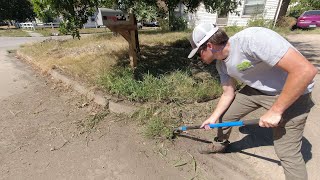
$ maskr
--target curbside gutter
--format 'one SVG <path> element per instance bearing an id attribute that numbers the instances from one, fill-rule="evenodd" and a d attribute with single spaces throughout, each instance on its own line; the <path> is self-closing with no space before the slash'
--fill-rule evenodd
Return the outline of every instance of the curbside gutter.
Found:
<path id="1" fill-rule="evenodd" d="M 59 71 L 58 69 L 53 68 L 46 72 L 46 73 L 50 75 L 55 81 L 60 81 L 64 83 L 65 85 L 69 86 L 74 90 L 79 93 L 85 96 L 97 104 L 103 106 L 107 106 L 110 111 L 114 113 L 121 114 L 131 115 L 138 109 L 136 106 L 121 102 L 117 102 L 113 100 L 111 96 L 105 94 L 101 91 L 93 90 L 94 89 L 87 86 L 82 83 L 76 81 L 60 72 Z M 24 60 L 30 64 L 34 66 L 41 71 L 42 69 L 41 67 L 32 61 L 32 58 L 22 53 L 18 50 L 17 51 L 17 57 Z"/>

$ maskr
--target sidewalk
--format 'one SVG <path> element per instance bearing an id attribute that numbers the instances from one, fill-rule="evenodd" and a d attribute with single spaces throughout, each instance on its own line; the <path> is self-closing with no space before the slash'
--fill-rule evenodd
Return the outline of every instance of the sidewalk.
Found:
<path id="1" fill-rule="evenodd" d="M 32 37 L 43 37 L 43 35 L 35 32 L 33 31 L 25 30 L 25 32 L 30 33 L 28 34 Z"/>

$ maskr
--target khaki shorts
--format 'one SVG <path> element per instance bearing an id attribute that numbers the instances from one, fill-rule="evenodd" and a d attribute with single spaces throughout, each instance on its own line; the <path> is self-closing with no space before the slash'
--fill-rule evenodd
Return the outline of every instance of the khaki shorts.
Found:
<path id="1" fill-rule="evenodd" d="M 273 136 L 275 151 L 281 162 L 287 179 L 307 179 L 307 173 L 305 163 L 301 151 L 303 133 L 307 117 L 314 104 L 311 98 L 311 93 L 300 96 L 285 112 L 277 128 L 273 128 Z M 233 102 L 220 120 L 220 122 L 225 121 L 233 121 L 242 118 L 249 113 L 261 107 L 269 110 L 278 97 L 279 96 L 272 96 L 264 94 L 261 92 L 248 86 L 246 86 L 238 92 Z M 228 139 L 231 132 L 231 128 L 218 129 L 218 139 L 222 141 Z"/>

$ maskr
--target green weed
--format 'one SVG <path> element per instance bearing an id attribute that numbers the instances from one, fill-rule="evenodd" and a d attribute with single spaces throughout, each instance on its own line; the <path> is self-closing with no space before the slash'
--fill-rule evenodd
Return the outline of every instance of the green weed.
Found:
<path id="1" fill-rule="evenodd" d="M 156 77 L 152 75 L 147 73 L 142 75 L 142 79 L 137 81 L 134 77 L 134 74 L 132 70 L 128 68 L 121 68 L 105 73 L 102 77 L 100 81 L 101 85 L 106 88 L 109 92 L 118 96 L 125 97 L 129 100 L 133 101 L 144 102 L 148 101 L 157 102 L 188 102 L 201 101 L 204 99 L 217 98 L 221 93 L 221 89 L 218 80 L 213 78 L 202 81 L 197 81 L 191 76 L 187 72 L 177 71 L 170 74 L 163 75 Z"/>

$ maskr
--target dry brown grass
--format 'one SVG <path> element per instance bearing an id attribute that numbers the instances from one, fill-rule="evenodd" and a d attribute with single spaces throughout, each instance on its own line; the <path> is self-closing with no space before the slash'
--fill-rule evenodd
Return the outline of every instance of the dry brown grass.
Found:
<path id="1" fill-rule="evenodd" d="M 87 28 L 85 29 L 81 29 L 79 30 L 80 34 L 90 34 L 103 33 L 110 32 L 110 30 L 105 28 Z M 59 28 L 38 28 L 37 27 L 36 32 L 42 34 L 44 36 L 52 36 L 54 34 L 59 34 Z"/>
<path id="2" fill-rule="evenodd" d="M 76 39 L 64 40 L 47 40 L 43 42 L 25 46 L 19 51 L 31 57 L 33 61 L 45 71 L 50 69 L 55 66 L 58 67 L 66 72 L 71 74 L 77 78 L 83 78 L 89 82 L 93 83 L 101 73 L 107 70 L 111 67 L 116 64 L 119 58 L 126 58 L 128 46 L 125 40 L 121 37 L 114 37 L 110 35 L 94 35 L 83 38 L 80 40 Z"/>
<path id="3" fill-rule="evenodd" d="M 1 36 L 8 37 L 30 37 L 30 35 L 26 32 L 20 29 L 10 28 L 0 28 L 0 38 Z"/>
<path id="4" fill-rule="evenodd" d="M 64 40 L 47 40 L 43 42 L 25 46 L 19 51 L 31 57 L 34 62 L 44 70 L 46 71 L 55 66 L 74 76 L 74 77 L 83 79 L 88 81 L 93 84 L 101 74 L 117 64 L 126 63 L 128 62 L 128 43 L 120 35 L 115 37 L 110 34 L 100 34 L 96 35 L 93 35 L 81 38 L 80 40 L 76 39 Z M 163 45 L 165 46 L 187 36 L 187 33 L 170 33 L 162 34 L 158 33 L 152 34 L 140 34 L 140 44 L 143 50 L 144 46 L 149 47 Z"/>

